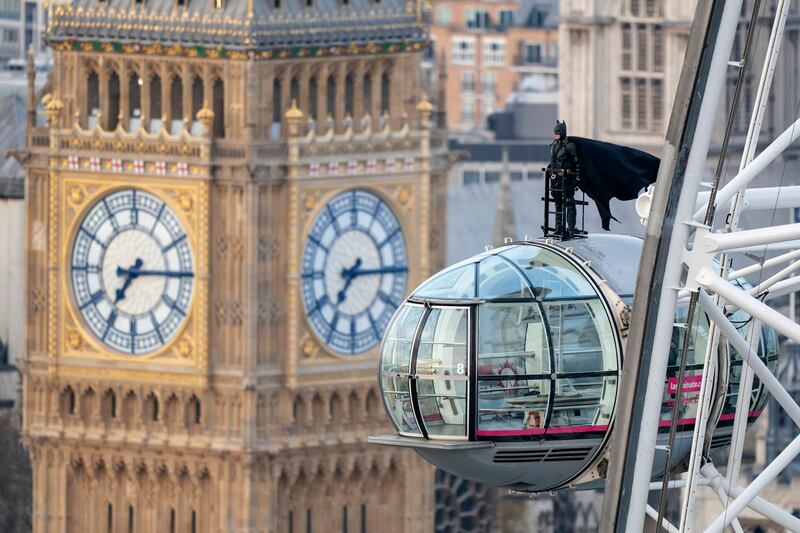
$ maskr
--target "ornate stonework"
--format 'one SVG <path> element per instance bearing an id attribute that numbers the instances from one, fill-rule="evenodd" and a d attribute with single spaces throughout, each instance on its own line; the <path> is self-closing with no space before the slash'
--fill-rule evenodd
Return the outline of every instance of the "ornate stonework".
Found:
<path id="1" fill-rule="evenodd" d="M 311 329 L 299 290 L 301 259 L 311 223 L 337 194 L 352 189 L 368 191 L 390 208 L 405 234 L 409 290 L 442 264 L 444 224 L 445 136 L 429 127 L 431 108 L 423 104 L 418 69 L 422 39 L 391 39 L 350 46 L 334 42 L 317 49 L 178 45 L 93 39 L 98 13 L 153 26 L 175 24 L 171 16 L 107 6 L 85 7 L 53 5 L 54 67 L 44 104 L 48 126 L 38 128 L 35 114 L 28 118 L 27 149 L 18 155 L 27 169 L 26 198 L 27 359 L 24 366 L 24 430 L 34 466 L 34 532 L 311 531 L 425 531 L 433 524 L 433 470 L 412 452 L 367 446 L 366 435 L 388 431 L 375 374 L 378 346 L 349 357 L 335 352 Z M 73 288 L 71 256 L 82 219 L 110 193 L 125 189 L 141 190 L 160 200 L 175 216 L 192 251 L 193 293 L 179 328 L 156 349 L 132 357 L 113 349 L 89 328 Z M 419 30 L 417 12 L 375 4 L 375 13 L 340 19 L 365 27 L 381 12 Z M 188 21 L 206 34 L 215 22 L 188 17 Z M 224 28 L 248 26 L 222 18 Z"/>

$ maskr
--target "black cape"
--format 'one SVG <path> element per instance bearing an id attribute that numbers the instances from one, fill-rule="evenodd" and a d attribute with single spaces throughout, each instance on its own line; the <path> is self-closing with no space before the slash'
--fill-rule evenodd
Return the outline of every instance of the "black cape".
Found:
<path id="1" fill-rule="evenodd" d="M 618 221 L 610 212 L 610 201 L 612 197 L 622 200 L 635 200 L 642 189 L 655 182 L 660 162 L 658 158 L 640 150 L 620 145 L 579 137 L 568 137 L 575 145 L 581 168 L 582 179 L 577 184 L 595 203 L 602 221 L 603 230 L 609 230 L 611 219 Z"/>

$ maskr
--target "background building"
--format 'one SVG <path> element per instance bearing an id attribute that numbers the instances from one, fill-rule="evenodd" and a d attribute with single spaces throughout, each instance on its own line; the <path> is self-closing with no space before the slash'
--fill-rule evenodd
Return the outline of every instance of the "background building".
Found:
<path id="1" fill-rule="evenodd" d="M 427 51 L 423 65 L 432 94 L 439 94 L 437 68 L 445 64 L 448 126 L 453 133 L 486 128 L 486 117 L 503 106 L 511 93 L 518 89 L 521 81 L 528 75 L 537 78 L 547 101 L 555 102 L 557 83 L 557 2 L 548 2 L 437 0 L 432 3 L 431 46 Z"/>
<path id="2" fill-rule="evenodd" d="M 407 292 L 443 264 L 447 145 L 443 132 L 430 129 L 431 106 L 423 96 L 419 65 L 427 35 L 420 15 L 396 0 L 362 4 L 306 5 L 301 20 L 280 2 L 204 1 L 136 5 L 78 0 L 68 4 L 50 4 L 48 41 L 54 52 L 53 76 L 46 95 L 28 90 L 25 150 L 16 153 L 26 170 L 24 430 L 33 463 L 33 531 L 319 531 L 337 529 L 366 531 L 423 531 L 434 522 L 434 469 L 411 451 L 366 445 L 366 435 L 388 431 L 375 377 L 377 345 L 393 312 Z M 304 31 L 311 39 L 296 43 L 291 30 Z M 47 117 L 47 126 L 38 126 L 37 108 Z"/>

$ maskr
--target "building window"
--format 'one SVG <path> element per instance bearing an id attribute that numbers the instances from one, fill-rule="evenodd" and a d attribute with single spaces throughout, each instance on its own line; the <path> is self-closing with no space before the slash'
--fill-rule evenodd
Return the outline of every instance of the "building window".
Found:
<path id="1" fill-rule="evenodd" d="M 622 65 L 622 70 L 632 70 L 632 57 L 633 53 L 632 46 L 632 29 L 630 24 L 624 23 L 626 24 L 622 24 L 622 36 L 621 43 Z"/>
<path id="2" fill-rule="evenodd" d="M 464 99 L 466 100 L 462 100 L 461 107 L 461 122 L 471 125 L 474 121 L 475 104 L 473 100 L 468 100 Z"/>
<path id="3" fill-rule="evenodd" d="M 488 171 L 486 172 L 485 173 L 485 183 L 496 183 L 500 181 L 500 172 L 494 171 Z"/>
<path id="4" fill-rule="evenodd" d="M 452 9 L 447 6 L 437 6 L 435 12 L 435 20 L 437 24 L 442 25 L 450 25 L 452 22 Z"/>
<path id="5" fill-rule="evenodd" d="M 643 79 L 636 79 L 636 125 L 639 130 L 644 130 L 648 129 L 647 116 L 647 103 L 648 99 L 647 94 L 647 81 Z"/>
<path id="6" fill-rule="evenodd" d="M 118 75 L 116 72 L 112 72 L 108 79 L 108 115 L 106 118 L 106 130 L 112 130 L 116 128 L 119 121 L 120 105 L 120 80 Z"/>
<path id="7" fill-rule="evenodd" d="M 462 91 L 467 92 L 475 92 L 475 73 L 471 71 L 466 71 L 462 73 Z"/>
<path id="8" fill-rule="evenodd" d="M 466 13 L 467 28 L 474 29 L 489 28 L 491 20 L 489 10 L 467 8 Z"/>
<path id="9" fill-rule="evenodd" d="M 654 25 L 652 28 L 652 70 L 658 72 L 663 72 L 664 68 L 664 36 L 662 26 L 658 25 Z"/>
<path id="10" fill-rule="evenodd" d="M 515 15 L 514 11 L 501 9 L 499 13 L 500 19 L 500 26 L 503 28 L 511 26 L 514 24 L 514 15 Z"/>
<path id="11" fill-rule="evenodd" d="M 452 41 L 453 55 L 453 62 L 457 64 L 474 64 L 475 60 L 475 37 L 453 37 Z"/>
<path id="12" fill-rule="evenodd" d="M 506 57 L 505 51 L 506 43 L 504 39 L 483 39 L 483 55 L 482 59 L 484 64 L 491 65 L 505 65 Z"/>
<path id="13" fill-rule="evenodd" d="M 435 41 L 431 41 L 428 46 L 424 49 L 423 60 L 431 61 L 435 60 Z"/>
<path id="14" fill-rule="evenodd" d="M 524 59 L 526 64 L 536 64 L 541 63 L 542 59 L 542 54 L 541 52 L 542 48 L 541 44 L 537 43 L 526 43 L 524 47 Z"/>
<path id="15" fill-rule="evenodd" d="M 491 71 L 486 71 L 481 74 L 482 82 L 482 93 L 488 93 L 493 95 L 495 94 L 496 86 L 495 72 Z"/>
<path id="16" fill-rule="evenodd" d="M 621 81 L 621 123 L 622 129 L 632 129 L 632 99 L 631 78 L 623 78 Z"/>
<path id="17" fill-rule="evenodd" d="M 463 172 L 463 185 L 472 185 L 480 183 L 480 172 L 473 170 L 467 170 Z"/>
<path id="18" fill-rule="evenodd" d="M 663 125 L 663 84 L 661 80 L 656 79 L 651 81 L 651 93 L 652 115 L 652 124 L 654 129 L 660 129 Z"/>
<path id="19" fill-rule="evenodd" d="M 523 179 L 523 172 L 521 171 L 511 171 L 510 174 L 510 181 L 516 181 L 514 182 L 522 181 Z"/>
<path id="20" fill-rule="evenodd" d="M 221 138 L 225 136 L 225 130 L 224 126 L 225 122 L 224 88 L 224 84 L 221 79 L 217 78 L 213 85 L 213 108 L 212 110 L 214 114 L 213 131 L 214 137 L 219 137 Z"/>

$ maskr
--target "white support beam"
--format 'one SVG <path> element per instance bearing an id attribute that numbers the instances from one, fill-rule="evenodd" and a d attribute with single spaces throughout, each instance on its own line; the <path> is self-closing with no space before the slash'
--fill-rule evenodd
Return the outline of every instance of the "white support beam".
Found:
<path id="1" fill-rule="evenodd" d="M 758 263 L 729 272 L 727 279 L 732 280 L 758 273 L 759 273 L 764 269 L 773 267 L 800 257 L 800 248 L 792 251 L 766 260 L 762 263 Z"/>
<path id="2" fill-rule="evenodd" d="M 772 243 L 765 245 L 761 245 L 745 246 L 728 250 L 729 253 L 750 253 L 765 254 L 790 250 L 795 250 L 800 249 L 800 240 L 792 240 L 792 241 Z"/>
<path id="3" fill-rule="evenodd" d="M 771 244 L 800 239 L 800 224 L 789 224 L 777 226 L 726 233 L 707 233 L 698 244 L 704 252 L 711 253 L 751 246 Z"/>
<path id="4" fill-rule="evenodd" d="M 767 279 L 763 281 L 748 291 L 749 295 L 756 297 L 763 292 L 771 288 L 777 283 L 789 278 L 796 270 L 800 269 L 800 262 L 794 262 L 784 268 L 783 269 Z"/>
<path id="5" fill-rule="evenodd" d="M 697 282 L 708 290 L 718 294 L 730 303 L 744 310 L 758 319 L 774 328 L 796 342 L 800 343 L 800 326 L 785 316 L 737 288 L 721 278 L 709 268 L 705 267 L 700 270 Z"/>
<path id="6" fill-rule="evenodd" d="M 760 497 L 755 497 L 748 507 L 766 518 L 791 531 L 800 531 L 800 519 L 792 515 L 768 501 Z M 731 498 L 739 496 L 745 489 L 736 483 L 729 487 L 726 480 L 717 470 L 713 463 L 708 462 L 700 469 L 703 475 L 702 479 L 706 481 L 714 488 L 718 487 Z"/>
<path id="7" fill-rule="evenodd" d="M 763 301 L 767 301 L 793 293 L 800 290 L 800 277 L 793 277 L 777 283 L 770 288 L 763 300 Z"/>
<path id="8" fill-rule="evenodd" d="M 681 533 L 678 529 L 665 518 L 662 518 L 662 527 L 669 533 Z M 646 514 L 652 518 L 655 523 L 658 519 L 658 512 L 652 507 L 648 504 L 646 507 Z"/>
<path id="9" fill-rule="evenodd" d="M 743 211 L 768 210 L 790 208 L 800 206 L 800 186 L 788 186 L 784 187 L 751 188 L 743 191 L 742 206 L 739 208 Z M 698 195 L 696 203 L 696 209 L 700 209 L 707 205 L 710 195 L 710 191 L 701 191 Z"/>
<path id="10" fill-rule="evenodd" d="M 746 167 L 742 170 L 726 185 L 718 191 L 715 202 L 715 206 L 726 204 L 737 194 L 739 190 L 743 189 L 771 163 L 776 159 L 800 137 L 800 118 L 788 128 Z M 702 221 L 707 207 L 707 203 L 698 208 L 693 217 L 695 221 Z"/>
<path id="11" fill-rule="evenodd" d="M 725 527 L 745 509 L 795 458 L 800 452 L 800 434 L 770 463 L 764 469 L 726 508 L 712 523 L 706 530 L 707 533 L 721 533 Z"/>

